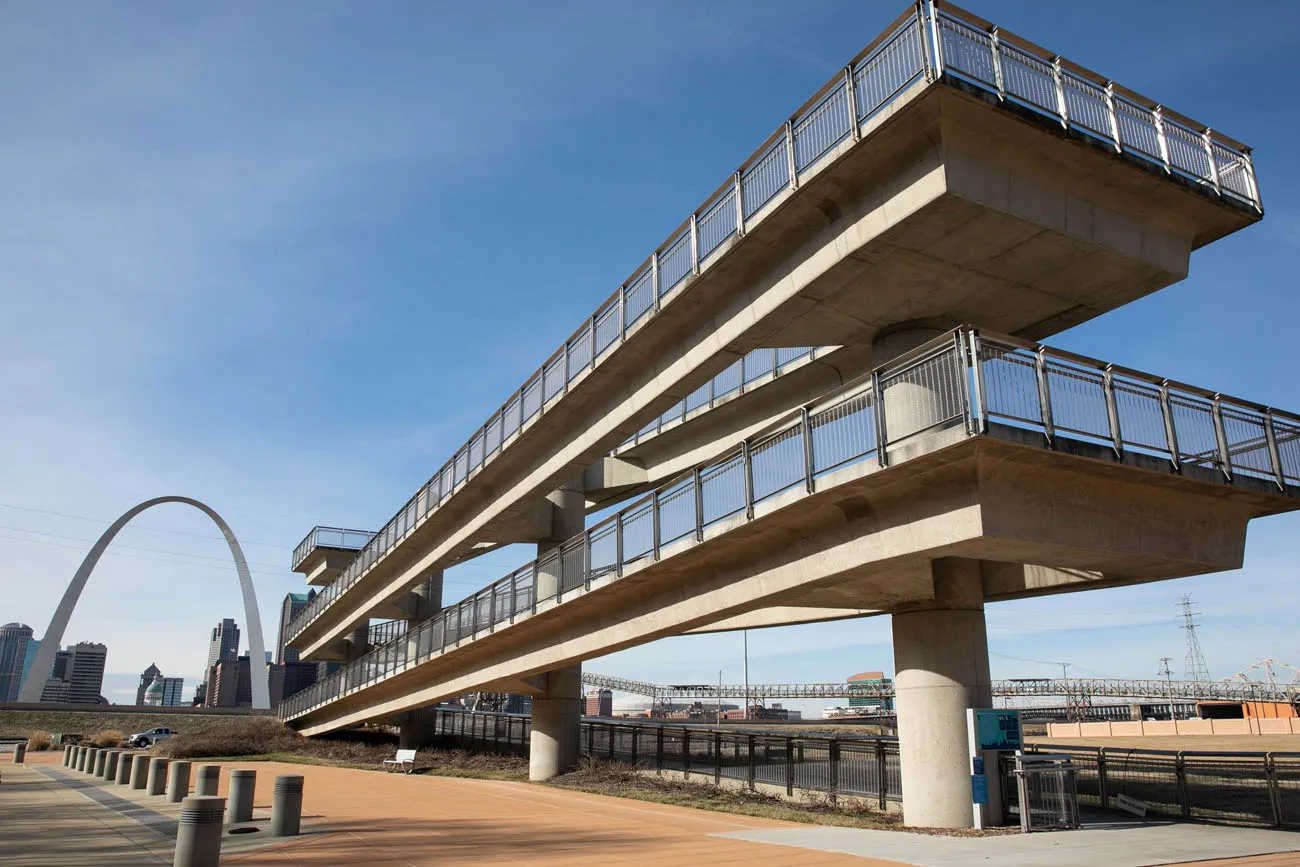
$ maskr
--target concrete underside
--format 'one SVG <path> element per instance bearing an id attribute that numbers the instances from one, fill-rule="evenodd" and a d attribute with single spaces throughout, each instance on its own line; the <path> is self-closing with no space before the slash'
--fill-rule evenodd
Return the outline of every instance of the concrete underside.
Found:
<path id="1" fill-rule="evenodd" d="M 941 83 L 920 82 L 863 126 L 862 142 L 845 141 L 793 190 L 782 192 L 750 219 L 746 234 L 723 245 L 627 338 L 536 417 L 517 439 L 292 641 L 307 657 L 323 657 L 358 617 L 396 601 L 427 569 L 450 565 L 494 545 L 538 539 L 545 496 L 606 455 L 622 441 L 752 348 L 819 345 L 865 346 L 893 329 L 918 326 L 945 328 L 963 323 L 1039 340 L 1184 278 L 1191 250 L 1259 219 L 1255 212 L 1230 205 L 1043 122 L 1032 121 Z"/>
<path id="2" fill-rule="evenodd" d="M 604 578 L 560 603 L 546 602 L 511 625 L 466 641 L 438 657 L 310 713 L 294 722 L 306 734 L 317 734 L 387 716 L 471 691 L 537 692 L 530 676 L 667 636 L 676 635 L 763 609 L 785 606 L 894 612 L 936 599 L 932 563 L 940 557 L 980 560 L 983 599 L 987 602 L 1237 569 L 1241 566 L 1247 523 L 1253 517 L 1297 509 L 1300 502 L 1260 483 L 1257 489 L 1158 470 L 1135 457 L 1116 463 L 1016 442 L 1018 432 L 998 431 L 1008 438 L 956 436 L 951 430 L 930 435 L 910 447 L 923 453 L 889 469 L 867 461 L 823 478 L 820 493 L 788 492 L 760 505 L 752 522 L 738 519 L 710 527 L 702 544 L 688 539 L 663 550 L 661 561 L 642 560 L 626 568 L 624 579 Z"/>

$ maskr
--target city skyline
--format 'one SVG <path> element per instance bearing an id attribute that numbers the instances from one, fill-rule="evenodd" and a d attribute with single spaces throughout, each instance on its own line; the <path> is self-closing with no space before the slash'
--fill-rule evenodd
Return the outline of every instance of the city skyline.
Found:
<path id="1" fill-rule="evenodd" d="M 245 539 L 268 633 L 276 627 L 275 601 L 308 589 L 288 568 L 289 552 L 314 523 L 378 528 L 410 494 L 735 163 L 902 7 L 819 3 L 818 13 L 724 2 L 709 14 L 690 9 L 696 35 L 684 37 L 666 13 L 599 8 L 580 16 L 519 8 L 513 18 L 529 39 L 514 38 L 474 9 L 457 9 L 439 29 L 417 7 L 403 7 L 404 27 L 377 31 L 347 12 L 309 24 L 284 9 L 258 29 L 236 10 L 68 13 L 51 6 L 25 23 L 7 62 L 48 73 L 13 97 L 2 178 L 15 200 L 17 235 L 0 235 L 15 340 L 0 349 L 10 422 L 0 434 L 0 545 L 9 567 L 0 584 L 18 621 L 47 623 L 61 585 L 110 518 L 139 498 L 173 490 L 210 498 Z M 1019 32 L 1051 34 L 1053 48 L 1237 135 L 1254 146 L 1267 214 L 1262 223 L 1196 254 L 1190 279 L 1052 339 L 1050 344 L 1285 407 L 1300 406 L 1300 384 L 1289 373 L 1289 323 L 1297 312 L 1288 262 L 1300 245 L 1300 172 L 1287 162 L 1297 120 L 1285 112 L 1263 112 L 1297 13 L 1278 3 L 1266 15 L 1280 26 L 1203 45 L 1195 11 L 1174 18 L 1151 6 L 1106 4 L 1072 10 L 1069 28 L 1048 8 L 988 1 L 979 12 Z M 1212 677 L 1226 677 L 1267 655 L 1300 665 L 1288 612 L 1298 518 L 1285 515 L 1250 530 L 1244 571 L 1078 596 L 995 604 L 987 613 L 994 675 L 1100 674 L 1153 677 L 1162 656 L 1184 658 L 1176 602 L 1190 591 L 1203 611 L 1201 641 Z M 113 648 L 104 694 L 126 702 L 152 658 L 197 684 L 206 658 L 196 636 L 221 612 L 240 611 L 223 542 L 200 515 L 163 507 L 126 529 L 108 553 L 67 634 L 98 637 Z M 749 633 L 751 681 L 836 680 L 867 668 L 892 669 L 888 622 L 872 619 Z M 664 682 L 741 678 L 740 635 L 680 637 L 589 662 L 594 670 Z M 533 557 L 531 550 L 510 547 L 447 571 L 445 602 L 452 603 Z M 75 64 L 52 67 L 33 48 L 59 38 L 74 47 Z M 336 394 L 366 395 L 381 411 L 340 414 Z M 165 49 L 178 34 L 204 33 L 192 55 L 181 60 Z M 341 37 L 360 28 L 386 46 L 379 57 Z M 230 32 L 252 34 L 237 64 L 223 48 Z M 292 102 L 266 96 L 262 81 L 283 74 Z M 199 111 L 185 95 L 202 86 L 222 108 Z M 491 239 L 509 235 L 511 254 L 499 257 Z M 1167 34 L 1155 55 L 1144 31 Z M 362 68 L 361 81 L 334 73 Z M 1133 28 L 1110 26 L 1123 13 Z"/>

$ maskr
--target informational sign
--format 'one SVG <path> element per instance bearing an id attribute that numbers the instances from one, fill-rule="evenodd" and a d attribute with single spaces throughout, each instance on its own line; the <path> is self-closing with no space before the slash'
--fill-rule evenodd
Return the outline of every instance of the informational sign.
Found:
<path id="1" fill-rule="evenodd" d="M 1115 799 L 1116 806 L 1123 810 L 1139 816 L 1145 817 L 1147 812 L 1147 806 L 1145 802 L 1120 793 Z"/>
<path id="2" fill-rule="evenodd" d="M 973 803 L 979 805 L 987 804 L 989 800 L 989 794 L 988 777 L 982 773 L 971 775 L 972 795 Z"/>
<path id="3" fill-rule="evenodd" d="M 1020 717 L 1018 710 L 996 709 L 975 709 L 974 713 L 975 721 L 975 748 L 977 752 L 992 751 L 1016 751 L 1022 748 Z"/>

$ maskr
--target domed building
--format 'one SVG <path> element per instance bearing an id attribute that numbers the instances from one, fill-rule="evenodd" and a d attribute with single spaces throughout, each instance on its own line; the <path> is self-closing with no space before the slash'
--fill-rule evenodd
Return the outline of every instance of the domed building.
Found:
<path id="1" fill-rule="evenodd" d="M 165 689 L 164 680 L 160 673 L 146 689 L 144 694 L 143 703 L 146 706 L 163 706 Z"/>

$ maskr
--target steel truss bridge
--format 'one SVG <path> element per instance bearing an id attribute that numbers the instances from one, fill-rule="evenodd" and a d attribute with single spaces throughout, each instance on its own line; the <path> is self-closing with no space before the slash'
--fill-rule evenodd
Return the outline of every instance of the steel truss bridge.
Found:
<path id="1" fill-rule="evenodd" d="M 1300 704 L 1300 684 L 1286 685 L 1246 681 L 1199 681 L 1053 678 L 996 680 L 991 684 L 994 697 L 1064 697 L 1070 706 L 1085 706 L 1097 698 L 1187 702 L 1206 701 L 1255 701 Z M 894 696 L 893 684 L 869 681 L 846 683 L 760 684 L 741 685 L 729 684 L 659 684 L 583 671 L 582 682 L 589 686 L 649 697 L 656 703 L 684 700 L 748 699 L 752 701 L 779 699 L 887 698 Z"/>

